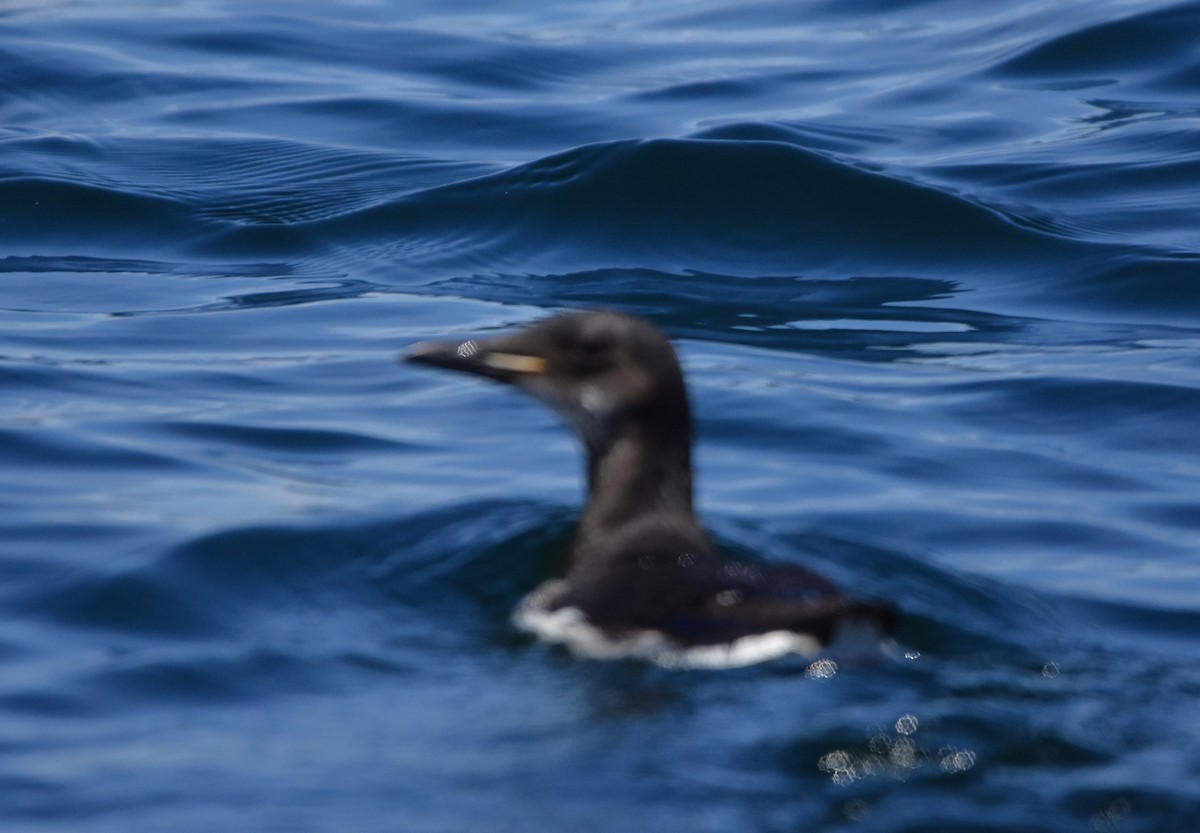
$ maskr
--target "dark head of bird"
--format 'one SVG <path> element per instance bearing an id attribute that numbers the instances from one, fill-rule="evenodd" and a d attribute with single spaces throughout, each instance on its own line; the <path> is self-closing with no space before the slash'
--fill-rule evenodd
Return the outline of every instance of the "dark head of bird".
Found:
<path id="1" fill-rule="evenodd" d="M 555 409 L 577 433 L 587 452 L 589 504 L 580 528 L 583 533 L 627 523 L 641 511 L 692 513 L 691 432 L 690 410 L 682 371 L 671 344 L 657 328 L 643 320 L 614 312 L 594 311 L 558 315 L 510 334 L 458 342 L 428 342 L 415 345 L 402 357 L 408 361 L 476 374 L 517 387 Z"/>

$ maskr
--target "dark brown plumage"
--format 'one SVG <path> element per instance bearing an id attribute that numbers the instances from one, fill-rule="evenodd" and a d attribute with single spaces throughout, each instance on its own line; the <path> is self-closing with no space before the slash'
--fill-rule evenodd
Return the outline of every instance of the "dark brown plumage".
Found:
<path id="1" fill-rule="evenodd" d="M 662 644 L 683 650 L 701 646 L 726 646 L 751 636 L 782 633 L 800 635 L 824 646 L 842 623 L 868 624 L 882 634 L 892 630 L 897 616 L 891 606 L 849 598 L 823 577 L 799 567 L 731 562 L 721 559 L 693 512 L 690 409 L 682 371 L 668 339 L 648 321 L 611 311 L 560 314 L 510 334 L 479 340 L 414 345 L 402 358 L 410 362 L 472 373 L 515 386 L 558 410 L 581 438 L 587 457 L 588 499 L 572 544 L 564 575 L 535 592 L 530 603 L 546 616 L 569 610 L 575 621 L 615 644 L 651 633 L 662 637 Z"/>

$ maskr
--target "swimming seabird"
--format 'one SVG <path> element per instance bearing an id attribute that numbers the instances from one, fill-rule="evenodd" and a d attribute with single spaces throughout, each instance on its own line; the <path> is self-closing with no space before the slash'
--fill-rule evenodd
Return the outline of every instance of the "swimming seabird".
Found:
<path id="1" fill-rule="evenodd" d="M 644 319 L 609 311 L 562 313 L 506 335 L 464 341 L 419 343 L 401 356 L 406 361 L 475 374 L 517 387 L 558 411 L 579 436 L 586 452 L 588 496 L 561 578 L 549 580 L 527 597 L 513 616 L 517 625 L 586 656 L 639 656 L 667 665 L 718 666 L 741 665 L 793 652 L 813 655 L 844 631 L 873 634 L 876 641 L 893 629 L 897 615 L 889 605 L 850 598 L 824 577 L 798 566 L 736 562 L 722 559 L 693 511 L 692 433 L 690 409 L 682 370 L 668 339 Z"/>

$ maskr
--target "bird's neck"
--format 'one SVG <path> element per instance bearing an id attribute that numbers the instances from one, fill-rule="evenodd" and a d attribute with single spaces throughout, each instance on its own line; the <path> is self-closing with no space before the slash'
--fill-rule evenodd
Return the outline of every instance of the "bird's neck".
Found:
<path id="1" fill-rule="evenodd" d="M 577 535 L 577 547 L 610 535 L 641 518 L 656 513 L 691 517 L 693 512 L 690 422 L 685 409 L 677 419 L 634 423 L 615 431 L 605 444 L 588 447 L 588 497 Z"/>

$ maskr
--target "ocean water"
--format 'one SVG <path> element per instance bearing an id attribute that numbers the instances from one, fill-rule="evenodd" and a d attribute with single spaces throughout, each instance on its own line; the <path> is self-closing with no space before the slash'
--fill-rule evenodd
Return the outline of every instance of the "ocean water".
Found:
<path id="1" fill-rule="evenodd" d="M 1123 0 L 755 0 L 552 0 L 544 3 L 9 0 L 0 4 L 0 828 L 7 833 L 78 831 L 808 831 L 1181 831 L 1200 827 L 1200 3 Z M 508 615 L 523 594 L 553 573 L 582 497 L 578 449 L 554 416 L 503 387 L 394 363 L 410 342 L 514 327 L 560 309 L 601 306 L 649 316 L 677 340 L 698 418 L 698 506 L 718 541 L 739 557 L 814 567 L 856 594 L 888 598 L 904 612 L 894 655 L 776 662 L 728 671 L 674 671 L 632 662 L 582 661 L 516 632 Z"/>

